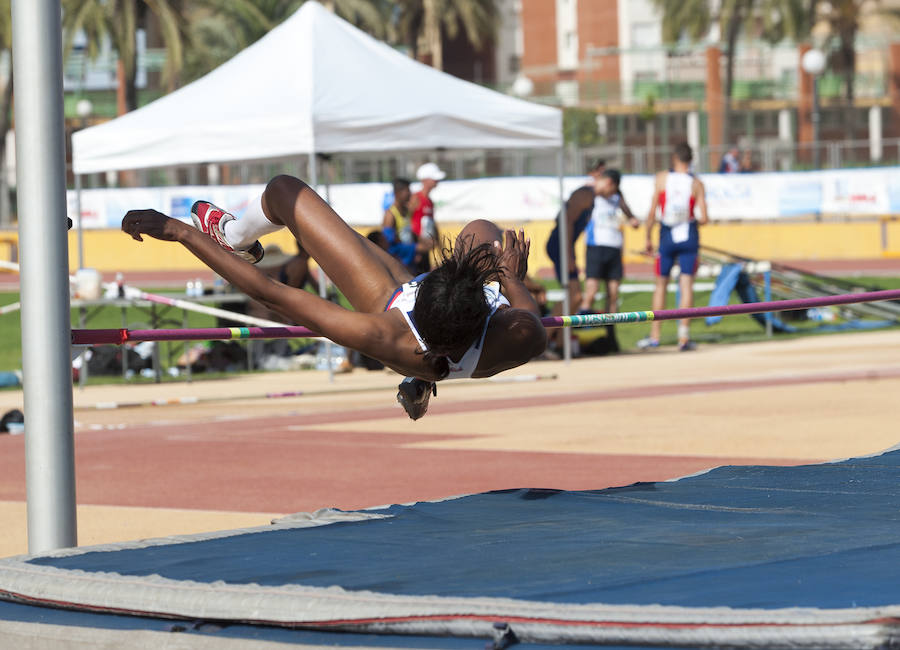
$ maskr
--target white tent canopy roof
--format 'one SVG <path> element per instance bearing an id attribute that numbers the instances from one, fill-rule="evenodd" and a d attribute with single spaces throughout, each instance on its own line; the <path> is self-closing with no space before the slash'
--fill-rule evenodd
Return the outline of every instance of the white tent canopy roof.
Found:
<path id="1" fill-rule="evenodd" d="M 425 66 L 355 28 L 314 2 L 306 2 L 296 13 L 270 33 L 206 76 L 140 109 L 106 123 L 73 134 L 73 165 L 75 173 L 285 157 L 316 152 L 324 153 L 423 150 L 438 148 L 545 148 L 562 146 L 561 111 L 501 94 Z"/>

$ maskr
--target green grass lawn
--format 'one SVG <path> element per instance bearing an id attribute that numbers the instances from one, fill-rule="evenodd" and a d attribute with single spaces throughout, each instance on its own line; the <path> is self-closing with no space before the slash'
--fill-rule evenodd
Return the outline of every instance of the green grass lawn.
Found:
<path id="1" fill-rule="evenodd" d="M 707 326 L 704 319 L 691 320 L 690 330 L 692 339 L 699 343 L 738 343 L 768 340 L 765 329 L 749 315 L 734 315 L 725 317 L 717 324 Z M 650 333 L 650 323 L 616 325 L 617 338 L 623 351 L 636 350 L 636 342 Z M 839 332 L 817 331 L 821 323 L 807 320 L 789 320 L 786 314 L 781 314 L 780 318 L 800 331 L 793 333 L 774 334 L 775 341 L 810 335 L 845 333 Z M 623 293 L 619 311 L 637 311 L 649 309 L 652 297 L 650 293 Z M 872 285 L 884 289 L 900 289 L 900 278 L 875 278 L 855 277 L 846 279 L 867 286 Z M 667 321 L 662 323 L 661 345 L 673 345 L 677 343 L 677 321 Z M 578 329 L 579 340 L 585 345 L 594 339 L 604 335 L 603 328 Z M 695 293 L 695 305 L 704 306 L 708 304 L 710 291 Z M 675 294 L 669 293 L 666 308 L 675 308 Z M 736 295 L 732 294 L 731 304 L 740 302 Z M 836 325 L 847 321 L 839 319 L 830 324 Z M 595 307 L 599 310 L 603 307 L 598 302 Z M 559 288 L 558 283 L 552 288 Z"/>
<path id="2" fill-rule="evenodd" d="M 701 344 L 737 343 L 767 340 L 765 329 L 748 315 L 727 316 L 716 325 L 707 326 L 702 318 L 692 321 L 691 334 L 694 340 Z M 21 333 L 19 312 L 0 315 L 0 371 L 7 371 L 21 368 Z M 620 324 L 616 329 L 618 339 L 623 351 L 634 351 L 639 339 L 649 334 L 650 323 Z M 90 319 L 87 326 L 91 328 L 118 328 L 123 326 L 121 309 L 109 307 L 90 311 Z M 624 293 L 620 311 L 635 311 L 649 309 L 651 293 Z M 127 326 L 133 329 L 149 327 L 149 311 L 144 308 L 127 308 L 126 313 Z M 886 289 L 900 289 L 900 277 L 846 278 L 861 285 L 873 285 Z M 818 321 L 786 321 L 801 331 L 795 334 L 776 334 L 774 338 L 780 340 L 818 333 Z M 161 355 L 164 367 L 168 365 L 168 359 L 177 359 L 183 349 L 181 343 L 162 343 Z M 187 327 L 196 328 L 216 326 L 214 317 L 190 312 Z M 663 322 L 662 345 L 676 344 L 676 322 Z M 578 329 L 579 339 L 585 344 L 604 334 L 604 328 Z M 167 311 L 170 319 L 163 326 L 177 328 L 183 327 L 181 310 L 173 309 Z M 18 293 L 0 293 L 0 307 L 18 301 Z M 123 381 L 120 377 L 92 377 L 89 383 L 110 383 Z M 709 292 L 697 292 L 695 300 L 696 305 L 708 305 Z M 72 309 L 72 327 L 79 328 L 79 310 Z M 668 308 L 674 308 L 674 294 L 670 294 Z M 213 374 L 205 373 L 203 378 L 213 378 Z M 151 288 L 150 292 L 164 292 Z M 142 381 L 138 376 L 131 381 Z"/>
<path id="3" fill-rule="evenodd" d="M 0 315 L 0 339 L 3 343 L 0 347 L 0 371 L 18 369 L 22 367 L 21 358 L 21 334 L 20 311 L 8 314 Z M 87 309 L 88 321 L 86 327 L 93 329 L 122 328 L 122 309 L 115 307 Z M 128 307 L 126 311 L 126 321 L 131 329 L 149 328 L 150 317 L 149 308 Z M 184 327 L 181 310 L 157 306 L 158 313 L 167 315 L 163 327 L 179 328 Z M 189 313 L 186 327 L 194 328 L 213 327 L 216 325 L 214 317 L 196 313 Z M 19 300 L 19 293 L 0 293 L 0 307 Z M 79 328 L 80 309 L 72 309 L 71 324 L 72 328 Z M 169 355 L 169 343 L 162 343 L 161 357 L 164 361 Z M 91 383 L 100 382 L 107 383 L 113 378 L 107 377 L 91 378 Z M 172 343 L 172 354 L 176 353 L 182 344 Z M 166 293 L 166 289 L 147 289 L 153 293 Z"/>

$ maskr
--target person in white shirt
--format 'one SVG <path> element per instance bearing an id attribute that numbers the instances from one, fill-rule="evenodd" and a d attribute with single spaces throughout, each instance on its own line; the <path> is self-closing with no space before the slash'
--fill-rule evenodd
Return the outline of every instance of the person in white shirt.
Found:
<path id="1" fill-rule="evenodd" d="M 679 284 L 681 296 L 681 308 L 693 307 L 693 282 L 699 259 L 699 226 L 709 222 L 703 183 L 691 173 L 692 149 L 687 143 L 680 143 L 675 147 L 671 170 L 657 172 L 652 202 L 646 223 L 646 250 L 648 254 L 653 254 L 652 233 L 659 212 L 660 230 L 656 269 L 656 278 L 652 306 L 653 311 L 664 309 L 670 273 L 676 261 L 680 269 Z M 688 351 L 696 348 L 689 335 L 689 319 L 679 320 L 678 333 L 679 350 Z M 638 347 L 643 349 L 659 347 L 661 321 L 652 321 L 650 336 L 638 341 Z"/>
<path id="2" fill-rule="evenodd" d="M 594 300 L 601 280 L 606 282 L 605 312 L 610 313 L 617 309 L 620 284 L 624 274 L 622 255 L 624 222 L 636 229 L 641 224 L 630 210 L 620 191 L 621 173 L 615 169 L 605 169 L 596 181 L 590 219 L 585 229 L 586 247 L 586 279 L 579 314 L 592 313 Z M 607 345 L 609 351 L 619 351 L 613 325 L 608 325 L 607 330 Z"/>

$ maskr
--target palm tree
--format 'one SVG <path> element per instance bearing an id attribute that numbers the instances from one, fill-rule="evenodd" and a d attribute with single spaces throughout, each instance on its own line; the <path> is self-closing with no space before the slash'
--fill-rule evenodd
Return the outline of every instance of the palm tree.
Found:
<path id="1" fill-rule="evenodd" d="M 431 65 L 437 69 L 443 69 L 443 34 L 452 39 L 456 38 L 461 30 L 475 49 L 479 50 L 495 38 L 498 20 L 498 10 L 494 0 L 393 0 L 396 8 L 395 38 L 409 47 L 414 57 L 418 57 L 420 39 L 424 42 L 426 51 L 431 55 Z"/>
<path id="2" fill-rule="evenodd" d="M 167 54 L 163 80 L 171 89 L 178 84 L 178 74 L 183 65 L 186 27 L 185 11 L 180 0 L 63 0 L 64 53 L 70 53 L 75 36 L 82 30 L 87 37 L 87 54 L 89 58 L 95 59 L 105 38 L 109 38 L 118 55 L 118 70 L 120 87 L 124 88 L 124 106 L 119 109 L 127 112 L 137 108 L 137 50 L 136 35 L 138 27 L 145 25 L 149 13 L 153 14 L 158 22 Z"/>
<path id="3" fill-rule="evenodd" d="M 654 6 L 663 13 L 662 34 L 664 43 L 674 44 L 686 38 L 696 43 L 706 36 L 714 22 L 718 22 L 725 37 L 726 75 L 724 93 L 724 111 L 721 137 L 723 143 L 729 140 L 728 130 L 733 86 L 733 74 L 736 42 L 746 11 L 752 8 L 753 0 L 723 0 L 717 17 L 712 14 L 709 0 L 653 0 Z"/>
<path id="4" fill-rule="evenodd" d="M 763 35 L 774 41 L 787 37 L 800 42 L 810 40 L 813 28 L 823 24 L 832 38 L 838 43 L 830 57 L 830 66 L 838 71 L 844 78 L 844 113 L 843 123 L 852 136 L 855 123 L 853 108 L 855 92 L 855 76 L 856 58 L 855 39 L 862 20 L 866 17 L 884 19 L 895 24 L 900 20 L 900 9 L 885 6 L 884 0 L 833 0 L 829 3 L 816 0 L 793 0 L 783 3 L 772 0 L 766 0 L 772 14 L 762 14 L 771 23 L 764 26 Z M 826 43 L 825 49 L 832 49 Z"/>
<path id="5" fill-rule="evenodd" d="M 386 24 L 388 20 L 389 3 L 379 0 L 322 0 L 322 4 L 332 12 L 358 27 L 378 38 L 383 38 L 386 33 Z"/>
<path id="6" fill-rule="evenodd" d="M 726 70 L 724 88 L 724 109 L 722 142 L 728 142 L 731 106 L 734 83 L 734 70 L 738 38 L 742 31 L 759 30 L 756 34 L 771 42 L 776 42 L 795 31 L 807 29 L 808 21 L 804 20 L 803 0 L 721 0 L 715 15 L 711 12 L 709 0 L 653 0 L 655 6 L 663 13 L 662 30 L 664 43 L 676 43 L 684 37 L 695 42 L 703 38 L 714 23 L 718 24 L 725 47 Z M 750 18 L 759 18 L 761 26 Z"/>
<path id="7" fill-rule="evenodd" d="M 812 0 L 811 11 L 816 21 L 825 23 L 832 37 L 837 40 L 837 47 L 831 59 L 835 67 L 844 78 L 844 97 L 848 111 L 854 105 L 856 54 L 855 41 L 862 19 L 866 17 L 875 17 L 888 20 L 896 24 L 900 19 L 900 9 L 885 6 L 884 0 L 834 0 L 826 3 Z"/>
<path id="8" fill-rule="evenodd" d="M 8 52 L 9 68 L 7 83 L 0 95 L 0 176 L 0 193 L 0 226 L 6 226 L 10 224 L 9 193 L 6 181 L 6 169 L 5 165 L 6 155 L 6 137 L 11 125 L 11 112 L 13 95 L 12 34 L 11 7 L 10 0 L 0 0 L 0 52 Z"/>
<path id="9" fill-rule="evenodd" d="M 203 75 L 227 60 L 263 36 L 294 13 L 307 0 L 196 0 L 190 15 L 190 41 L 193 45 L 186 54 L 186 80 L 192 80 Z M 391 6 L 388 0 L 323 0 L 322 4 L 337 15 L 380 39 L 385 36 Z"/>

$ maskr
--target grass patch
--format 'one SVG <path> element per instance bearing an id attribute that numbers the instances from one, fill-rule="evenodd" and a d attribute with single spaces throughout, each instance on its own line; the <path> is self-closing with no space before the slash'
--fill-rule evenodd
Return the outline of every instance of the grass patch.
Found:
<path id="1" fill-rule="evenodd" d="M 21 315 L 18 311 L 0 316 L 0 341 L 4 342 L 0 348 L 0 371 L 18 369 L 22 367 L 21 352 Z M 214 327 L 216 323 L 214 317 L 203 314 L 189 312 L 186 324 L 182 317 L 182 310 L 156 305 L 155 310 L 159 328 L 197 328 Z M 86 328 L 97 329 L 123 328 L 123 310 L 118 307 L 93 307 L 85 310 Z M 153 316 L 149 307 L 127 307 L 124 311 L 124 321 L 129 329 L 145 329 L 150 328 Z M 161 348 L 161 357 L 165 363 L 168 357 L 180 353 L 183 343 L 162 343 Z M 0 293 L 0 307 L 19 301 L 19 294 L 14 292 Z M 75 308 L 71 309 L 71 328 L 81 328 L 82 309 Z M 148 289 L 152 293 L 165 293 L 165 289 Z M 98 377 L 97 380 L 107 384 L 110 377 Z"/>
<path id="2" fill-rule="evenodd" d="M 728 316 L 712 326 L 707 326 L 704 319 L 693 319 L 689 327 L 692 340 L 704 344 L 727 343 L 740 343 L 771 340 L 784 340 L 813 335 L 838 334 L 859 330 L 848 329 L 837 331 L 822 325 L 838 326 L 847 323 L 846 319 L 840 317 L 840 313 L 836 312 L 838 316 L 835 321 L 825 323 L 809 320 L 792 320 L 786 313 L 780 313 L 778 317 L 799 331 L 792 333 L 777 333 L 770 339 L 767 335 L 764 327 L 749 315 L 738 315 Z M 636 342 L 650 334 L 650 323 L 616 325 L 616 333 L 621 349 L 626 352 L 637 350 Z M 651 305 L 652 293 L 648 292 L 622 293 L 619 310 L 624 312 L 646 310 Z M 900 289 L 900 278 L 888 277 L 855 277 L 845 279 L 862 287 L 872 286 L 881 289 Z M 662 323 L 661 345 L 677 345 L 677 321 L 666 321 Z M 583 347 L 595 339 L 606 334 L 603 328 L 578 328 L 576 332 Z M 702 306 L 709 304 L 710 291 L 695 292 L 695 305 Z M 666 309 L 676 308 L 675 294 L 668 293 Z M 735 304 L 741 301 L 733 294 L 729 304 Z M 603 305 L 597 301 L 595 308 L 600 311 Z M 560 288 L 557 284 L 548 284 L 548 288 Z M 645 284 L 645 282 L 636 281 L 631 284 Z"/>

